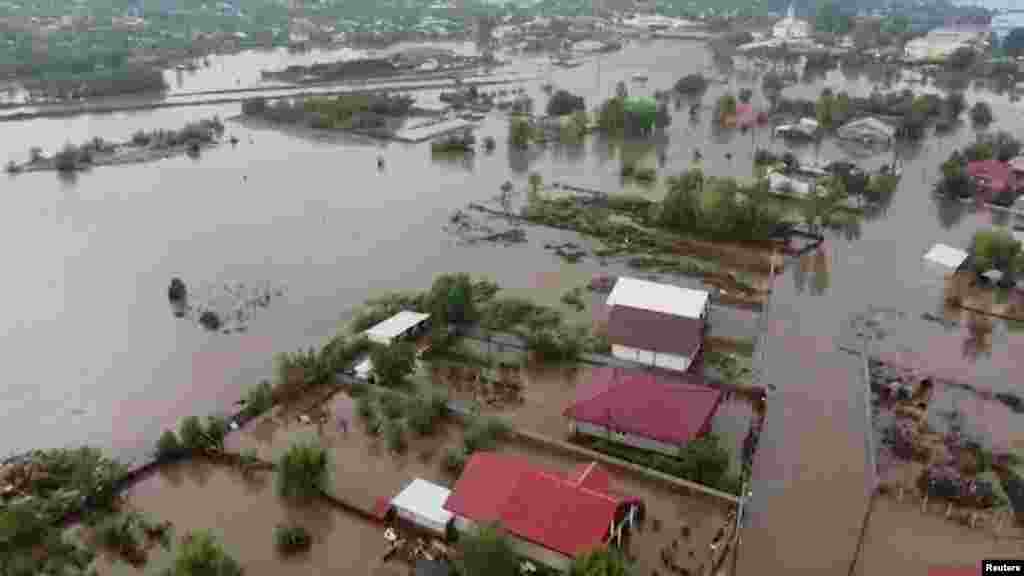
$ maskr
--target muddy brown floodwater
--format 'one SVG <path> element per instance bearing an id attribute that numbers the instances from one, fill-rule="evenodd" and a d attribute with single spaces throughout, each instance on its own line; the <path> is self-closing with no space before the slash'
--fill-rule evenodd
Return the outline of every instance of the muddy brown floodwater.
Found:
<path id="1" fill-rule="evenodd" d="M 337 567 L 348 567 L 352 574 L 380 574 L 378 560 L 385 550 L 386 544 L 380 527 L 358 517 L 322 506 L 295 509 L 284 504 L 276 494 L 273 472 L 257 472 L 249 479 L 242 478 L 237 472 L 219 465 L 202 462 L 189 462 L 165 467 L 129 490 L 128 499 L 132 506 L 152 518 L 172 522 L 175 540 L 189 530 L 211 530 L 227 552 L 242 564 L 247 574 L 262 576 L 310 574 L 311 567 L 319 574 Z M 313 536 L 313 545 L 308 553 L 289 559 L 278 557 L 273 537 L 275 525 L 288 522 L 304 525 Z M 145 570 L 137 570 L 123 563 L 101 558 L 97 566 L 101 574 L 115 576 L 134 576 L 140 574 L 157 574 L 173 562 L 176 545 L 169 553 L 158 547 L 151 550 Z M 391 574 L 402 574 L 401 565 L 389 566 Z"/>
<path id="2" fill-rule="evenodd" d="M 740 63 L 725 85 L 713 82 L 693 123 L 682 105 L 665 134 L 644 142 L 611 142 L 595 136 L 578 146 L 557 145 L 520 152 L 507 148 L 505 119 L 495 112 L 482 123 L 479 136 L 495 136 L 499 149 L 457 165 L 432 161 L 427 147 L 340 137 L 321 139 L 227 125 L 240 144 L 209 151 L 199 159 L 175 158 L 148 165 L 105 168 L 64 180 L 53 174 L 25 174 L 6 179 L 0 225 L 15 241 L 0 246 L 6 270 L 0 317 L 7 373 L 0 402 L 0 455 L 30 448 L 89 442 L 129 458 L 145 455 L 161 432 L 187 415 L 229 410 L 243 389 L 270 375 L 272 353 L 322 344 L 366 297 L 388 290 L 425 288 L 437 273 L 463 271 L 490 277 L 513 293 L 556 304 L 560 295 L 605 270 L 592 259 L 573 265 L 542 249 L 544 244 L 575 240 L 573 234 L 527 229 L 527 242 L 508 247 L 464 246 L 442 230 L 454 210 L 492 198 L 506 179 L 522 189 L 531 170 L 546 180 L 606 190 L 621 189 L 619 170 L 623 157 L 658 167 L 659 177 L 685 169 L 700 148 L 706 174 L 721 176 L 751 175 L 754 148 L 788 149 L 764 130 L 742 133 L 712 128 L 710 106 L 723 91 L 761 83 L 756 72 Z M 975 139 L 974 129 L 967 124 L 902 151 L 906 171 L 890 206 L 852 238 L 834 235 L 807 269 L 792 265 L 776 280 L 764 360 L 758 367 L 763 383 L 775 386 L 754 474 L 754 490 L 740 564 L 769 573 L 822 572 L 849 561 L 859 519 L 857 495 L 864 493 L 864 413 L 854 366 L 835 349 L 844 322 L 873 305 L 897 308 L 916 316 L 939 308 L 943 288 L 925 283 L 920 258 L 935 241 L 965 247 L 975 229 L 993 224 L 992 215 L 938 202 L 931 194 L 937 167 L 951 150 Z M 585 96 L 590 106 L 613 93 L 619 79 L 635 94 L 651 94 L 690 72 L 711 72 L 711 57 L 700 43 L 659 40 L 637 43 L 572 70 L 555 70 L 526 86 L 542 108 L 544 80 Z M 238 104 L 5 123 L 1 159 L 24 160 L 32 144 L 51 149 L 96 136 L 119 141 L 139 129 L 173 128 L 217 113 L 224 119 L 239 114 Z M 166 283 L 175 275 L 191 282 L 284 285 L 287 296 L 253 320 L 245 334 L 214 335 L 175 319 L 166 306 Z M 1022 337 L 997 326 L 992 333 L 989 354 L 965 360 L 952 346 L 929 347 L 930 323 L 911 326 L 908 337 L 924 361 L 955 363 L 963 373 L 1007 386 L 1000 373 L 1021 356 Z M 825 86 L 867 96 L 878 77 L 871 69 L 836 71 L 786 89 L 786 95 L 815 96 Z M 991 102 L 999 128 L 1021 132 L 1021 107 L 1003 96 L 970 88 L 966 100 Z M 797 156 L 833 160 L 847 155 L 828 139 L 819 146 L 795 147 Z M 509 71 L 548 72 L 541 59 L 522 58 Z M 664 187 L 625 185 L 632 192 L 658 199 Z M 890 162 L 890 154 L 862 159 L 867 167 Z M 644 87 L 627 82 L 637 73 L 650 77 Z M 378 172 L 375 157 L 383 154 L 387 167 Z M 753 104 L 765 106 L 758 89 Z"/>

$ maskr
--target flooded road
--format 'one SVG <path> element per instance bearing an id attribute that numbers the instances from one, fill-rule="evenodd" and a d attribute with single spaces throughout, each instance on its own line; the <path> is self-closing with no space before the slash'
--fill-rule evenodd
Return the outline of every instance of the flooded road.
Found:
<path id="1" fill-rule="evenodd" d="M 457 162 L 433 159 L 427 146 L 386 143 L 343 136 L 314 137 L 228 123 L 227 132 L 240 140 L 205 153 L 200 159 L 177 158 L 152 164 L 97 169 L 67 181 L 49 172 L 4 178 L 6 206 L 0 221 L 8 237 L 0 251 L 7 266 L 5 299 L 0 307 L 8 374 L 1 397 L 0 454 L 41 447 L 91 442 L 127 457 L 144 455 L 162 431 L 185 416 L 229 409 L 245 388 L 270 375 L 273 353 L 323 344 L 365 298 L 383 291 L 426 288 L 437 273 L 462 271 L 490 277 L 514 294 L 531 295 L 549 304 L 602 269 L 596 261 L 568 264 L 541 247 L 560 233 L 527 229 L 527 243 L 511 246 L 463 245 L 442 230 L 454 209 L 493 198 L 506 179 L 522 189 L 531 170 L 552 181 L 612 191 L 623 187 L 618 172 L 624 156 L 659 168 L 659 176 L 687 169 L 698 147 L 708 175 L 750 175 L 756 146 L 786 149 L 762 131 L 745 134 L 712 129 L 710 106 L 727 85 L 712 83 L 698 122 L 689 122 L 684 106 L 664 135 L 642 142 L 614 143 L 593 137 L 583 144 L 517 152 L 507 148 L 505 119 L 493 113 L 478 134 L 497 138 L 498 151 Z M 930 194 L 937 167 L 952 149 L 975 138 L 967 126 L 904 154 L 906 174 L 883 217 L 864 223 L 858 238 L 831 237 L 806 266 L 790 265 L 776 281 L 762 370 L 762 383 L 775 385 L 755 471 L 754 497 L 739 566 L 782 567 L 782 558 L 806 572 L 849 562 L 861 512 L 856 498 L 866 490 L 863 407 L 856 360 L 835 350 L 845 321 L 873 305 L 901 308 L 913 316 L 935 311 L 941 302 L 942 286 L 924 282 L 920 258 L 935 241 L 965 247 L 975 229 L 992 224 L 991 215 L 940 205 Z M 650 94 L 692 71 L 710 73 L 711 57 L 700 44 L 674 41 L 638 43 L 573 70 L 545 72 L 526 88 L 543 103 L 539 84 L 546 81 L 585 95 L 590 106 L 615 92 L 615 82 L 641 72 L 650 78 L 645 85 L 628 84 L 633 94 Z M 25 159 L 33 144 L 48 150 L 96 136 L 121 141 L 137 129 L 176 128 L 203 117 L 238 115 L 239 104 L 8 123 L 0 147 L 0 161 Z M 215 335 L 174 317 L 166 302 L 167 284 L 174 275 L 198 287 L 234 283 L 283 285 L 286 295 L 253 317 L 245 334 Z M 1024 350 L 1020 335 L 995 330 L 989 355 L 973 361 L 965 371 L 990 374 Z M 787 94 L 815 95 L 825 85 L 867 95 L 872 78 L 831 72 L 828 77 L 787 89 Z M 1021 108 L 1003 96 L 971 91 L 966 98 L 991 100 L 999 128 L 1020 130 Z M 831 160 L 845 155 L 832 143 L 796 149 L 797 156 Z M 734 88 L 760 84 L 755 75 L 739 72 L 726 81 Z M 629 186 L 629 190 L 656 199 L 663 189 Z M 920 350 L 927 356 L 929 327 L 920 329 Z M 819 535 L 829 535 L 830 545 L 808 546 Z M 892 159 L 884 154 L 864 161 L 875 166 Z M 385 169 L 377 171 L 376 155 L 386 157 Z M 527 60 L 520 67 L 537 70 L 537 62 Z"/>

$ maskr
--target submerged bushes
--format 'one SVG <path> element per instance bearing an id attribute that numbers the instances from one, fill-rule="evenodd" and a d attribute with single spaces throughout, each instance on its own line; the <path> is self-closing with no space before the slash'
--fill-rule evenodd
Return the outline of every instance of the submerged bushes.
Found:
<path id="1" fill-rule="evenodd" d="M 280 524 L 275 527 L 274 537 L 275 545 L 279 553 L 283 556 L 292 556 L 305 551 L 309 549 L 312 543 L 312 538 L 308 530 L 301 525 L 287 524 Z"/>
<path id="2" fill-rule="evenodd" d="M 178 555 L 175 559 L 173 566 L 161 574 L 161 576 L 241 576 L 243 572 L 241 565 L 224 551 L 209 531 L 187 532 L 181 539 Z"/>
<path id="3" fill-rule="evenodd" d="M 293 444 L 281 459 L 278 469 L 278 487 L 280 495 L 285 499 L 298 502 L 308 502 L 318 497 L 325 487 L 328 476 L 328 457 L 326 451 L 317 444 Z"/>
<path id="4" fill-rule="evenodd" d="M 739 478 L 729 473 L 730 455 L 715 434 L 708 434 L 691 442 L 681 449 L 677 457 L 647 451 L 600 439 L 587 439 L 588 446 L 600 452 L 671 475 L 737 495 L 740 491 Z"/>

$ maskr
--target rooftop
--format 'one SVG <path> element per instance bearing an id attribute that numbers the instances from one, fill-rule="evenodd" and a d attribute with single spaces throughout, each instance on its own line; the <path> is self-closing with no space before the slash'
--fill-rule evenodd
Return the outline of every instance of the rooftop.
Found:
<path id="1" fill-rule="evenodd" d="M 452 513 L 444 509 L 444 505 L 451 493 L 448 489 L 419 478 L 416 478 L 391 500 L 392 506 L 406 510 L 412 511 L 440 525 L 446 525 L 452 518 Z"/>
<path id="2" fill-rule="evenodd" d="M 707 292 L 627 277 L 620 277 L 605 303 L 610 306 L 622 306 L 658 312 L 670 315 L 696 319 L 701 317 L 707 306 L 709 296 Z"/>
<path id="3" fill-rule="evenodd" d="M 486 452 L 477 452 L 471 456 L 445 505 L 447 510 L 478 523 L 500 522 L 503 528 L 515 536 L 572 557 L 600 546 L 604 543 L 619 505 L 627 501 L 607 491 L 608 477 L 595 462 L 571 474 L 563 475 L 538 468 L 523 457 Z"/>
<path id="4" fill-rule="evenodd" d="M 691 356 L 696 353 L 703 339 L 703 321 L 687 317 L 670 315 L 665 313 L 628 306 L 615 305 L 610 312 L 607 329 L 609 343 L 655 352 Z"/>
<path id="5" fill-rule="evenodd" d="M 947 268 L 954 269 L 959 268 L 962 263 L 967 259 L 968 255 L 965 251 L 942 244 L 936 244 L 925 254 L 924 259 L 928 262 L 933 263 Z"/>
<path id="6" fill-rule="evenodd" d="M 371 340 L 377 342 L 386 343 L 428 319 L 430 315 L 426 314 L 409 311 L 402 311 L 379 323 L 365 331 L 365 335 Z"/>
<path id="7" fill-rule="evenodd" d="M 695 439 L 707 428 L 722 399 L 722 391 L 705 386 L 700 378 L 693 376 L 664 377 L 645 371 L 623 370 L 604 368 L 594 372 L 593 380 L 578 388 L 575 402 L 563 412 L 570 419 L 600 425 L 610 429 L 681 446 Z"/>

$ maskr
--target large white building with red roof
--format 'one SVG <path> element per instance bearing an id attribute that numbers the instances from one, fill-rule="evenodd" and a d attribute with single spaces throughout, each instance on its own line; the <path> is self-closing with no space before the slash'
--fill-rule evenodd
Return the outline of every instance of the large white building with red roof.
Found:
<path id="1" fill-rule="evenodd" d="M 515 549 L 521 556 L 559 570 L 567 570 L 573 558 L 600 547 L 621 544 L 623 531 L 635 521 L 641 510 L 641 501 L 612 492 L 609 474 L 595 462 L 578 467 L 566 475 L 536 467 L 523 457 L 489 452 L 480 452 L 472 455 L 443 508 L 453 514 L 455 528 L 462 532 L 497 523 L 509 536 Z"/>
<path id="2" fill-rule="evenodd" d="M 620 443 L 673 456 L 678 455 L 680 448 L 710 431 L 713 418 L 723 398 L 722 391 L 708 387 L 699 377 L 686 374 L 660 375 L 646 371 L 602 368 L 593 372 L 589 381 L 577 388 L 575 401 L 563 411 L 570 424 L 570 432 L 614 440 Z"/>

